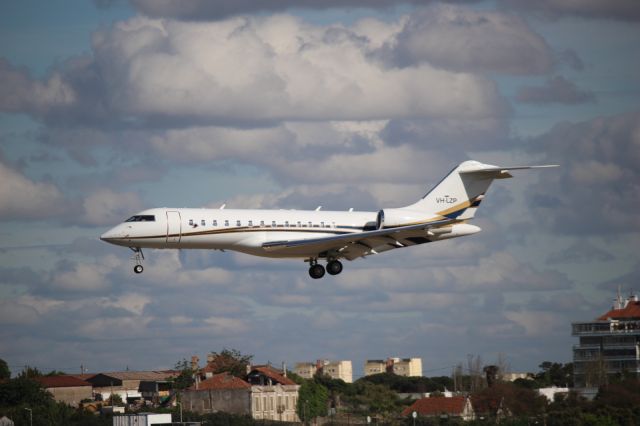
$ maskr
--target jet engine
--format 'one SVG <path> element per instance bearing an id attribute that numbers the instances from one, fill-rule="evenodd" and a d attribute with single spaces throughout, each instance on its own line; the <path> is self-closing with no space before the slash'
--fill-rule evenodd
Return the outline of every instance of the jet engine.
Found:
<path id="1" fill-rule="evenodd" d="M 421 222 L 428 218 L 424 212 L 418 212 L 402 209 L 385 209 L 378 212 L 376 220 L 376 228 L 379 229 L 416 224 Z"/>

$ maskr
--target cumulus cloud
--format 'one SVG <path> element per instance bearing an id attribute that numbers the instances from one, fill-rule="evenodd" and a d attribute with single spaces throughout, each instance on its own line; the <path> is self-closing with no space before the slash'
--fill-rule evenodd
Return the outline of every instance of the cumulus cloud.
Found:
<path id="1" fill-rule="evenodd" d="M 537 1 L 519 0 L 500 0 L 499 4 L 508 9 L 533 13 L 544 17 L 553 18 L 577 16 L 580 17 L 598 19 L 612 19 L 626 21 L 635 21 L 640 20 L 640 4 L 634 0 L 610 0 L 606 1 L 592 0 L 584 0 L 579 2 L 572 0 L 541 0 Z"/>
<path id="2" fill-rule="evenodd" d="M 572 82 L 566 79 L 562 76 L 555 76 L 548 79 L 542 86 L 524 86 L 518 89 L 516 96 L 517 101 L 523 103 L 544 105 L 552 103 L 569 104 L 578 104 L 596 101 L 595 95 L 590 91 L 580 89 Z"/>
<path id="3" fill-rule="evenodd" d="M 552 264 L 583 263 L 582 264 L 594 262 L 607 262 L 616 258 L 608 251 L 594 244 L 587 241 L 582 241 L 575 243 L 563 250 L 550 254 L 547 259 L 547 263 Z"/>
<path id="4" fill-rule="evenodd" d="M 112 225 L 120 222 L 127 218 L 131 213 L 143 210 L 143 204 L 137 194 L 132 192 L 127 192 L 119 193 L 109 189 L 100 189 L 90 193 L 82 202 L 83 210 L 83 215 L 79 218 L 83 223 L 91 225 Z"/>
<path id="5" fill-rule="evenodd" d="M 551 68 L 553 63 L 552 54 L 545 40 L 533 31 L 524 20 L 514 15 L 496 12 L 476 11 L 466 8 L 451 6 L 440 6 L 422 9 L 408 18 L 403 28 L 387 46 L 387 53 L 395 63 L 406 66 L 422 63 L 428 63 L 438 67 L 459 71 L 492 72 L 520 75 L 547 73 Z"/>
<path id="6" fill-rule="evenodd" d="M 19 69 L 13 66 L 5 58 L 0 58 L 0 111 L 12 113 L 19 112 L 26 112 L 38 115 L 44 111 L 53 108 L 63 108 L 75 102 L 76 97 L 74 89 L 64 82 L 62 77 L 58 72 L 54 73 L 45 81 L 41 82 L 32 78 L 26 69 Z"/>
<path id="7" fill-rule="evenodd" d="M 55 216 L 65 209 L 64 205 L 63 194 L 53 183 L 33 181 L 15 169 L 6 164 L 0 159 L 0 181 L 3 183 L 0 186 L 0 217 L 4 219 L 40 219 Z"/>
<path id="8" fill-rule="evenodd" d="M 584 233 L 637 232 L 640 228 L 640 219 L 636 213 L 636 200 L 640 199 L 640 113 L 635 112 L 606 117 L 600 117 L 576 124 L 566 123 L 558 125 L 531 143 L 531 150 L 544 156 L 549 162 L 561 162 L 561 167 L 552 173 L 546 173 L 540 176 L 541 180 L 528 198 L 529 204 L 540 220 L 547 221 L 560 233 Z"/>
<path id="9" fill-rule="evenodd" d="M 382 8 L 411 3 L 424 4 L 434 0 L 293 0 L 180 0 L 130 0 L 132 4 L 140 12 L 153 17 L 165 17 L 189 20 L 214 20 L 240 14 L 249 14 L 259 12 L 276 12 L 283 11 L 289 8 L 320 9 L 325 9 L 337 7 L 370 8 Z M 101 5 L 106 0 L 99 0 Z"/>

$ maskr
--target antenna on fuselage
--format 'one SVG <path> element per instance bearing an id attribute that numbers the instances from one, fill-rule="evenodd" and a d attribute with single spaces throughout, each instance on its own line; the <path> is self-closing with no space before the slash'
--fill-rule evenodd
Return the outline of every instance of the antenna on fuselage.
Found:
<path id="1" fill-rule="evenodd" d="M 319 206 L 314 210 L 316 211 L 320 211 L 322 207 L 323 206 Z"/>
<path id="2" fill-rule="evenodd" d="M 349 208 L 348 212 L 349 210 L 349 212 L 353 212 L 354 209 L 353 208 Z"/>
<path id="3" fill-rule="evenodd" d="M 219 209 L 221 210 L 225 209 L 226 205 L 226 203 L 223 203 L 220 207 Z"/>

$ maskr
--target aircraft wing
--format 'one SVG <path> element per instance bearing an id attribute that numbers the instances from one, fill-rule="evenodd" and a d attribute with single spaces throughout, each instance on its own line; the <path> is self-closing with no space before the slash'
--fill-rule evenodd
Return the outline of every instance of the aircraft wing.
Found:
<path id="1" fill-rule="evenodd" d="M 372 254 L 376 254 L 393 249 L 429 242 L 427 233 L 429 229 L 459 222 L 458 220 L 447 218 L 446 219 L 434 220 L 419 224 L 389 228 L 378 230 L 358 232 L 340 235 L 318 238 L 266 242 L 262 246 L 265 250 L 270 251 L 303 248 L 309 252 L 322 253 L 328 251 L 336 251 L 340 256 L 350 260 Z"/>

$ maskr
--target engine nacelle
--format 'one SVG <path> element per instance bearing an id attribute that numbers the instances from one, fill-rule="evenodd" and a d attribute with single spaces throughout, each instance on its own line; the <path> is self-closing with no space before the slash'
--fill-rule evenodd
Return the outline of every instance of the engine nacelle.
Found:
<path id="1" fill-rule="evenodd" d="M 418 212 L 402 209 L 385 209 L 378 212 L 376 220 L 376 225 L 377 229 L 389 228 L 394 227 L 410 225 L 420 223 L 427 219 L 427 215 L 422 212 Z"/>

